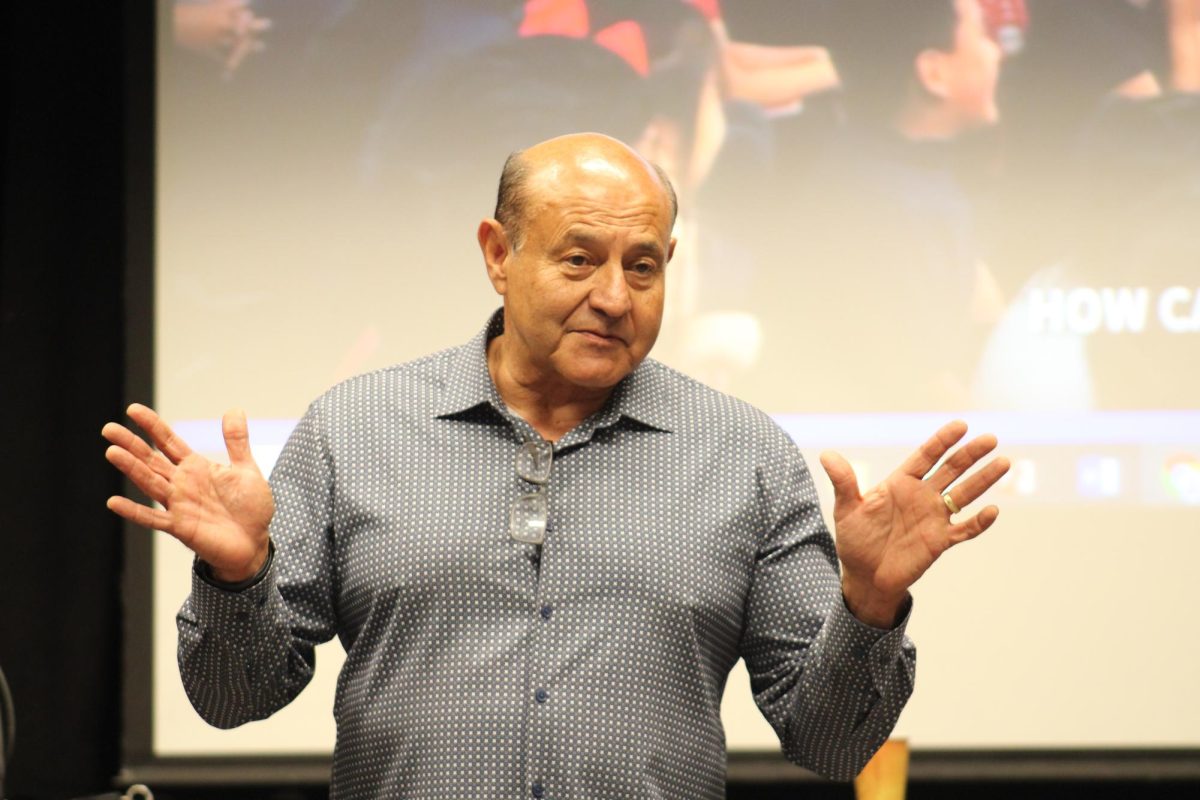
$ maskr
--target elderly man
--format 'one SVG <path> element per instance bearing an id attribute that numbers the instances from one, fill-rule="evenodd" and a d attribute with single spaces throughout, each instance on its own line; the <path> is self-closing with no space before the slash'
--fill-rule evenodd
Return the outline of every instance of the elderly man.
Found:
<path id="1" fill-rule="evenodd" d="M 888 734 L 912 686 L 915 653 L 903 636 L 910 586 L 945 549 L 986 529 L 999 513 L 994 506 L 958 523 L 949 518 L 996 482 L 1008 465 L 998 458 L 949 490 L 950 484 L 996 445 L 990 435 L 974 439 L 926 475 L 966 430 L 961 422 L 945 426 L 880 486 L 861 497 L 849 464 L 833 453 L 822 459 L 836 489 L 837 551 L 821 519 L 812 480 L 794 445 L 765 415 L 646 358 L 659 331 L 675 207 L 673 193 L 662 173 L 616 140 L 589 134 L 552 139 L 511 157 L 502 177 L 496 216 L 479 224 L 478 237 L 489 277 L 505 304 L 480 333 L 461 347 L 340 383 L 312 404 L 280 457 L 268 487 L 251 458 L 244 414 L 227 413 L 224 428 L 231 466 L 215 466 L 194 453 L 146 406 L 128 409 L 159 450 L 112 422 L 105 428 L 109 459 L 163 509 L 114 496 L 108 506 L 126 518 L 173 534 L 197 554 L 192 594 L 179 615 L 181 673 L 190 698 L 206 720 L 223 727 L 265 717 L 290 701 L 312 676 L 313 645 L 338 635 L 347 652 L 334 706 L 338 729 L 331 797 L 715 798 L 724 796 L 724 738 L 718 710 L 726 676 L 740 655 L 747 661 L 758 703 L 793 761 L 839 779 L 852 777 Z"/>

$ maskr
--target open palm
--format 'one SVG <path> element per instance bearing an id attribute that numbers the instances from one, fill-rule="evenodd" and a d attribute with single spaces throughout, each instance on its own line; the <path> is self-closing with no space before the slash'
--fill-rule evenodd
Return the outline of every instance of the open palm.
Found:
<path id="1" fill-rule="evenodd" d="M 222 424 L 230 465 L 216 464 L 191 450 L 152 409 L 135 403 L 128 410 L 130 418 L 152 438 L 157 451 L 128 429 L 116 423 L 108 423 L 101 432 L 111 444 L 105 457 L 161 508 L 155 508 L 118 495 L 109 499 L 108 508 L 137 524 L 171 534 L 211 566 L 217 578 L 234 581 L 253 575 L 265 560 L 268 547 L 268 526 L 275 510 L 270 488 L 251 455 L 245 417 L 241 412 L 226 413 Z"/>
<path id="2" fill-rule="evenodd" d="M 853 591 L 894 606 L 945 550 L 958 543 L 976 537 L 993 524 L 1000 510 L 992 504 L 961 522 L 953 522 L 949 504 L 941 497 L 945 493 L 956 508 L 964 507 L 982 495 L 1003 476 L 1010 466 L 1005 458 L 994 459 L 952 488 L 948 487 L 997 446 L 996 437 L 988 435 L 977 437 L 951 454 L 934 472 L 929 471 L 966 433 L 967 426 L 959 420 L 945 425 L 886 479 L 864 495 L 860 493 L 854 472 L 843 456 L 827 451 L 820 459 L 835 489 L 834 516 L 838 554 L 843 566 L 847 599 L 853 610 L 856 598 L 849 596 Z"/>

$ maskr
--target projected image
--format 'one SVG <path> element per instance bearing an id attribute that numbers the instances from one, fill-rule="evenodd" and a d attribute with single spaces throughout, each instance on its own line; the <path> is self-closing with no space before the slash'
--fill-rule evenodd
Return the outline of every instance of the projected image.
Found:
<path id="1" fill-rule="evenodd" d="M 225 461 L 219 415 L 235 405 L 247 410 L 255 456 L 269 469 L 307 405 L 339 381 L 465 343 L 501 303 L 485 276 L 475 229 L 493 211 L 501 166 L 510 152 L 562 133 L 593 130 L 627 141 L 669 173 L 678 195 L 677 248 L 667 269 L 663 328 L 650 356 L 767 411 L 802 450 L 828 519 L 833 491 L 816 463 L 824 448 L 844 453 L 866 489 L 952 416 L 996 434 L 1013 468 L 993 490 L 1004 517 L 953 569 L 922 582 L 912 622 L 928 665 L 896 732 L 923 749 L 1197 747 L 1200 699 L 1191 646 L 1172 610 L 1188 607 L 1186 565 L 1196 562 L 1200 495 L 1200 0 L 162 0 L 158 57 L 154 406 L 195 450 Z M 187 592 L 191 553 L 163 536 L 155 543 L 154 748 L 160 756 L 328 752 L 340 645 L 322 645 L 316 683 L 277 717 L 229 732 L 207 728 L 179 686 L 175 615 Z M 747 672 L 735 668 L 722 708 L 729 750 L 776 751 L 779 740 L 752 705 Z"/>
<path id="2" fill-rule="evenodd" d="M 391 343 L 411 335 L 401 316 L 360 297 L 363 289 L 394 297 L 467 281 L 475 260 L 465 247 L 474 220 L 488 213 L 498 164 L 514 149 L 562 132 L 596 129 L 630 142 L 670 172 L 681 197 L 680 239 L 659 358 L 775 412 L 979 409 L 1123 409 L 1188 407 L 1194 396 L 1194 375 L 1167 367 L 1196 357 L 1200 340 L 1199 242 L 1189 221 L 1200 218 L 1200 13 L 1195 2 L 965 0 L 926 3 L 536 0 L 525 2 L 332 3 L 211 0 L 174 3 L 164 91 L 168 126 L 192 166 L 182 192 L 225 193 L 233 223 L 223 241 L 210 211 L 197 248 L 181 242 L 197 261 L 184 304 L 200 315 L 212 314 L 197 287 L 223 270 L 285 270 L 281 281 L 335 279 L 356 286 L 357 328 L 324 357 L 327 379 L 386 362 Z M 463 312 L 459 332 L 479 326 L 481 305 Z M 292 217 L 258 225 L 265 206 Z M 420 275 L 434 258 L 441 276 Z M 280 252 L 285 237 L 301 256 Z"/>

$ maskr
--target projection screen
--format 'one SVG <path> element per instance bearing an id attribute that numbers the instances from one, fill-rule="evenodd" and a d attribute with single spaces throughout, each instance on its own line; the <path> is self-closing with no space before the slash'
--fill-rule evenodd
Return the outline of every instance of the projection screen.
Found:
<path id="1" fill-rule="evenodd" d="M 339 380 L 466 342 L 500 303 L 486 279 L 473 231 L 491 213 L 500 166 L 511 151 L 570 130 L 600 130 L 631 143 L 670 173 L 681 202 L 662 333 L 651 356 L 767 410 L 796 441 L 817 478 L 827 519 L 832 495 L 816 454 L 837 448 L 870 487 L 946 419 L 964 418 L 974 432 L 994 431 L 1014 467 L 995 493 L 1003 512 L 993 531 L 947 554 L 916 586 L 910 633 L 920 653 L 916 688 L 896 730 L 918 750 L 1200 749 L 1193 567 L 1200 558 L 1200 98 L 1198 18 L 1183 14 L 1191 3 L 931 1 L 894 27 L 878 2 L 655 2 L 182 2 L 159 5 L 154 327 L 154 405 L 199 452 L 224 460 L 218 419 L 228 407 L 247 409 L 255 457 L 268 470 L 307 404 Z M 188 705 L 175 664 L 175 613 L 189 590 L 191 554 L 161 534 L 153 549 L 152 747 L 155 757 L 327 755 L 333 747 L 332 691 L 343 655 L 337 641 L 318 647 L 316 678 L 297 700 L 270 719 L 227 732 L 208 727 Z M 777 751 L 778 741 L 756 710 L 740 665 L 729 680 L 723 711 L 730 751 Z M 943 53 L 944 83 L 922 83 L 913 61 L 930 50 Z M 970 40 L 964 17 L 973 13 L 985 39 Z"/>

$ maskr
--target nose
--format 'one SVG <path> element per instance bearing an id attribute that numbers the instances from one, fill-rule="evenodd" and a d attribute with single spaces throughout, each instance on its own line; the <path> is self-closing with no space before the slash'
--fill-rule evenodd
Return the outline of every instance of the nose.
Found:
<path id="1" fill-rule="evenodd" d="M 621 318 L 632 309 L 632 303 L 623 265 L 610 261 L 595 271 L 593 277 L 594 281 L 589 296 L 589 302 L 592 308 L 610 318 Z"/>

